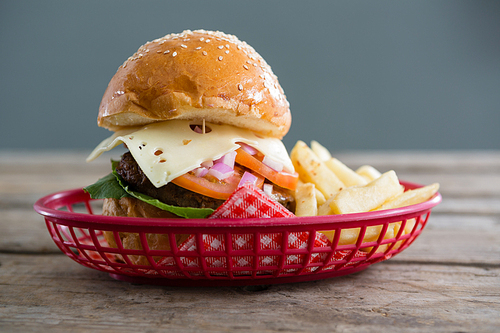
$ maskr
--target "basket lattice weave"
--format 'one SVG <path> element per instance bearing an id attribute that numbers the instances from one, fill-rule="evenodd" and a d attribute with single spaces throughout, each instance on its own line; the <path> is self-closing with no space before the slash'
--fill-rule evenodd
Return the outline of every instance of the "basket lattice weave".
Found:
<path id="1" fill-rule="evenodd" d="M 113 278 L 138 283 L 193 286 L 215 285 L 246 285 L 284 283 L 315 280 L 353 273 L 365 269 L 370 265 L 388 259 L 406 249 L 422 232 L 429 218 L 431 209 L 442 200 L 439 193 L 425 203 L 391 210 L 352 214 L 293 218 L 231 219 L 212 220 L 206 219 L 151 219 L 101 216 L 99 212 L 99 200 L 92 200 L 81 188 L 49 195 L 37 201 L 34 207 L 37 212 L 44 216 L 47 228 L 53 240 L 62 252 L 75 261 L 87 267 L 109 273 Z M 149 245 L 160 240 L 166 245 L 154 250 Z M 134 241 L 136 245 L 122 244 L 124 234 Z M 386 231 L 394 227 L 393 237 L 385 239 Z M 346 242 L 344 233 L 357 236 L 350 242 Z M 409 190 L 420 185 L 402 182 Z"/>

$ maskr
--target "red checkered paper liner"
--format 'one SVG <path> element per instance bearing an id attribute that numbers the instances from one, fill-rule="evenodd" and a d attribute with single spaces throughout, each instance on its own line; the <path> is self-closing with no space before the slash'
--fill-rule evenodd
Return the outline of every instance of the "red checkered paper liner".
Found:
<path id="1" fill-rule="evenodd" d="M 225 234 L 201 234 L 201 240 L 203 247 L 203 259 L 198 256 L 186 256 L 180 257 L 180 263 L 185 267 L 202 269 L 204 265 L 211 275 L 228 275 L 228 267 L 232 267 L 232 275 L 251 275 L 254 270 L 258 274 L 272 274 L 281 267 L 297 265 L 295 267 L 281 270 L 278 275 L 295 273 L 305 267 L 301 273 L 310 273 L 315 271 L 322 265 L 309 266 L 309 264 L 323 263 L 328 256 L 328 252 L 300 253 L 285 254 L 283 247 L 283 233 L 260 233 L 256 234 L 231 234 L 231 247 L 232 251 L 249 250 L 254 252 L 255 240 L 255 235 L 258 235 L 261 255 L 230 255 L 226 256 L 216 255 L 211 256 L 210 252 L 218 253 L 227 253 Z M 241 187 L 220 207 L 208 218 L 258 218 L 281 217 L 293 217 L 294 215 L 259 189 L 248 183 Z M 289 232 L 288 237 L 287 250 L 307 249 L 310 241 L 310 232 Z M 191 235 L 186 241 L 179 245 L 178 250 L 183 252 L 188 251 L 198 254 L 199 252 L 195 235 Z M 331 242 L 323 233 L 315 233 L 314 238 L 314 248 L 331 247 Z M 341 261 L 352 253 L 352 250 L 334 251 L 329 261 Z M 172 266 L 177 264 L 173 257 L 163 257 L 157 264 L 161 266 Z M 203 271 L 191 270 L 191 275 L 204 275 Z M 356 251 L 354 257 L 359 257 L 362 252 Z M 281 257 L 284 257 L 284 263 L 280 266 Z M 177 275 L 183 275 L 179 272 L 170 272 Z M 335 268 L 331 265 L 324 270 Z M 265 254 L 266 251 L 274 254 Z M 276 254 L 276 250 L 282 253 Z M 205 261 L 203 266 L 201 260 Z"/>
<path id="2" fill-rule="evenodd" d="M 180 257 L 181 264 L 186 267 L 202 269 L 201 260 L 205 261 L 206 268 L 211 275 L 228 276 L 228 261 L 231 260 L 232 275 L 251 275 L 257 264 L 256 274 L 271 274 L 280 269 L 280 257 L 284 256 L 284 266 L 291 266 L 296 265 L 296 267 L 281 270 L 278 275 L 292 274 L 297 272 L 307 265 L 301 273 L 311 273 L 317 270 L 322 265 L 308 266 L 310 264 L 323 263 L 327 257 L 327 252 L 314 252 L 308 257 L 307 253 L 280 254 L 244 255 L 226 256 L 216 255 L 210 256 L 210 252 L 220 253 L 227 251 L 225 236 L 221 234 L 201 234 L 204 255 L 202 259 L 198 256 L 186 256 Z M 260 239 L 260 249 L 263 253 L 270 252 L 282 251 L 283 233 L 268 233 L 259 235 Z M 254 234 L 231 234 L 231 250 L 254 250 Z M 287 250 L 308 249 L 310 232 L 289 232 Z M 191 235 L 188 239 L 181 244 L 177 250 L 198 253 L 197 241 L 195 235 Z M 324 270 L 333 269 L 336 264 L 351 254 L 352 250 L 335 251 L 330 260 L 331 264 Z M 314 248 L 330 247 L 331 243 L 323 233 L 315 233 Z M 158 266 L 175 266 L 176 262 L 173 257 L 165 257 L 158 261 Z M 191 270 L 191 274 L 195 276 L 204 274 L 202 270 Z M 363 255 L 361 251 L 356 251 L 354 258 Z M 176 275 L 184 275 L 179 272 L 171 272 Z M 253 262 L 257 257 L 258 263 Z"/>
<path id="3" fill-rule="evenodd" d="M 294 217 L 295 215 L 283 206 L 272 199 L 261 190 L 252 184 L 247 182 L 240 187 L 214 212 L 207 218 L 214 219 L 222 219 L 235 218 L 239 219 L 244 218 L 258 218 L 281 217 Z"/>

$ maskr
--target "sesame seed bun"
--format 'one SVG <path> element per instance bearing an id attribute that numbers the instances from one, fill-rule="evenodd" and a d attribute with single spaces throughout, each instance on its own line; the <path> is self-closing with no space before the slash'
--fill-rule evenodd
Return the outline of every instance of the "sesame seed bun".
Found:
<path id="1" fill-rule="evenodd" d="M 106 90 L 99 108 L 98 125 L 113 131 L 154 122 L 173 119 L 204 120 L 212 123 L 233 125 L 273 137 L 282 138 L 289 130 L 291 123 L 289 104 L 276 77 L 267 63 L 252 47 L 233 36 L 219 32 L 197 30 L 168 35 L 145 44 L 131 57 L 126 60 L 111 80 Z"/>

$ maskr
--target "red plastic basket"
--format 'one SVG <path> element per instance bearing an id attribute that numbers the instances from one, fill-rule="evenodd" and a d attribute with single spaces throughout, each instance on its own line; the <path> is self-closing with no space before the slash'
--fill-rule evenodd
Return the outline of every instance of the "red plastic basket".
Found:
<path id="1" fill-rule="evenodd" d="M 81 188 L 44 196 L 35 203 L 34 209 L 45 218 L 46 225 L 53 240 L 63 253 L 84 266 L 106 272 L 116 279 L 137 283 L 188 286 L 253 285 L 308 281 L 350 274 L 365 269 L 370 265 L 390 258 L 405 249 L 420 235 L 428 220 L 432 208 L 441 202 L 441 194 L 437 194 L 427 202 L 402 208 L 364 213 L 308 217 L 252 219 L 154 219 L 102 216 L 98 211 L 102 205 L 99 200 L 92 200 Z M 164 250 L 151 250 L 148 241 L 152 235 L 169 241 L 171 247 Z M 138 244 L 134 249 L 123 245 L 120 236 L 124 233 L 131 233 Z M 351 243 L 346 244 L 340 232 L 357 235 Z M 110 247 L 104 237 L 105 231 L 116 241 L 116 247 Z M 420 187 L 416 184 L 401 182 L 408 189 Z M 394 231 L 393 237 L 384 239 L 389 228 Z M 374 229 L 377 236 L 373 237 Z"/>

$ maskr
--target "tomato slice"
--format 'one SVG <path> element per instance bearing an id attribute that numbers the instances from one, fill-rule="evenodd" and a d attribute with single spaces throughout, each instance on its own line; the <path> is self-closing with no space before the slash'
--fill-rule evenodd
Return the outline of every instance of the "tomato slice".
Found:
<path id="1" fill-rule="evenodd" d="M 296 173 L 293 174 L 284 172 L 279 172 L 271 168 L 263 163 L 258 157 L 264 157 L 257 153 L 257 157 L 251 155 L 241 148 L 236 150 L 237 154 L 236 157 L 235 162 L 250 169 L 266 178 L 273 183 L 281 187 L 286 188 L 291 190 L 295 190 L 298 182 L 298 174 Z"/>
<path id="2" fill-rule="evenodd" d="M 235 166 L 235 171 L 233 175 L 221 181 L 213 177 L 198 177 L 190 173 L 189 172 L 179 177 L 175 178 L 172 182 L 177 185 L 196 193 L 217 199 L 227 200 L 232 193 L 236 190 L 244 172 L 242 168 Z M 256 187 L 262 188 L 265 179 L 256 174 L 257 178 Z"/>

